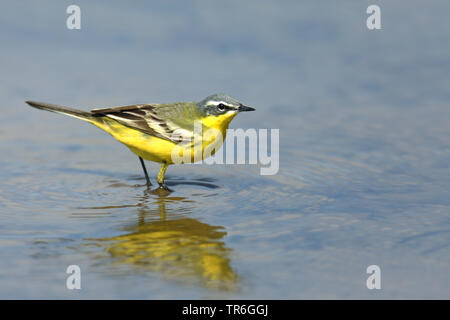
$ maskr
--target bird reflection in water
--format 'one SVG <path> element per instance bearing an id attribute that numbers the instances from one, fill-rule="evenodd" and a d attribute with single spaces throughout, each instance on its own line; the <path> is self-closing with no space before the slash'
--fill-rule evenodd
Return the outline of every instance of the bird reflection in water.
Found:
<path id="1" fill-rule="evenodd" d="M 159 189 L 155 191 L 146 191 L 136 207 L 138 214 L 138 222 L 123 228 L 125 234 L 109 238 L 89 239 L 89 241 L 95 240 L 97 245 L 104 246 L 107 253 L 113 258 L 114 264 L 129 264 L 141 269 L 162 273 L 165 278 L 222 290 L 236 290 L 238 279 L 237 275 L 230 266 L 230 257 L 231 249 L 227 248 L 223 240 L 226 233 L 223 227 L 211 225 L 186 216 L 193 211 L 192 201 L 182 197 L 169 196 Z"/>

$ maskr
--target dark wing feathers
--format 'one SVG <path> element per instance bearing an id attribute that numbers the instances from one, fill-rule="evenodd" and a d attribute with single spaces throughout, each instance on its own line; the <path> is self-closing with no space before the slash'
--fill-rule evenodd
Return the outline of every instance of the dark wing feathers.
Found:
<path id="1" fill-rule="evenodd" d="M 134 129 L 136 129 L 148 134 L 177 143 L 184 141 L 191 140 L 191 137 L 186 137 L 174 136 L 173 133 L 176 128 L 167 124 L 167 121 L 158 116 L 157 111 L 157 107 L 153 105 L 146 104 L 142 105 L 134 105 L 111 108 L 103 109 L 95 109 L 91 111 L 92 115 L 96 117 L 107 117 L 115 120 L 122 124 Z"/>
<path id="2" fill-rule="evenodd" d="M 92 115 L 93 114 L 98 114 L 102 115 L 110 113 L 118 113 L 124 111 L 129 111 L 138 113 L 140 112 L 144 112 L 140 109 L 152 109 L 156 108 L 152 105 L 148 104 L 139 104 L 135 105 L 132 105 L 116 107 L 100 109 L 97 109 L 91 110 Z"/>

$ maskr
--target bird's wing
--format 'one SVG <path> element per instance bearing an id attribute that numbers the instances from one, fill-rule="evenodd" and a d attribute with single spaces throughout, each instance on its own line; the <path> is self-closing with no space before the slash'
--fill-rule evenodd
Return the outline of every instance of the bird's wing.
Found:
<path id="1" fill-rule="evenodd" d="M 133 105 L 102 109 L 95 109 L 91 111 L 92 115 L 100 117 L 104 116 L 113 119 L 126 126 L 143 132 L 175 143 L 186 142 L 192 142 L 194 134 L 189 125 L 189 120 L 181 119 L 176 120 L 176 116 L 180 116 L 176 106 L 172 106 L 153 104 L 139 104 Z"/>

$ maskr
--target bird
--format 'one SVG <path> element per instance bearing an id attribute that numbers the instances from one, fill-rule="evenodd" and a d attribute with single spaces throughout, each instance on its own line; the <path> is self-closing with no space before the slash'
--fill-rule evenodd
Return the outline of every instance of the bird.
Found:
<path id="1" fill-rule="evenodd" d="M 85 111 L 54 104 L 32 101 L 24 101 L 29 105 L 35 108 L 70 116 L 89 122 L 108 133 L 120 142 L 127 146 L 139 158 L 145 177 L 148 189 L 152 186 L 144 161 L 145 160 L 161 163 L 161 167 L 157 176 L 157 180 L 160 189 L 171 191 L 165 181 L 165 174 L 168 166 L 172 164 L 187 163 L 186 159 L 196 162 L 214 154 L 221 146 L 226 136 L 226 132 L 231 121 L 240 112 L 254 111 L 255 108 L 244 105 L 236 99 L 224 93 L 215 93 L 198 102 L 153 103 L 147 104 L 138 104 Z M 175 160 L 173 156 L 183 156 L 184 161 Z M 204 152 L 208 147 L 211 151 L 208 155 Z"/>

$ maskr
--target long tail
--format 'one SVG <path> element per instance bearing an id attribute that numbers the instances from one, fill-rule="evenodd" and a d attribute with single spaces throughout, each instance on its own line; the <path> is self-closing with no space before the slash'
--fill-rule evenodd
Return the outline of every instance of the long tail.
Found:
<path id="1" fill-rule="evenodd" d="M 95 117 L 89 112 L 84 111 L 70 108 L 58 105 L 51 104 L 40 102 L 30 101 L 26 101 L 27 104 L 33 107 L 38 109 L 45 110 L 57 113 L 63 114 L 87 121 L 91 121 L 95 119 Z"/>

